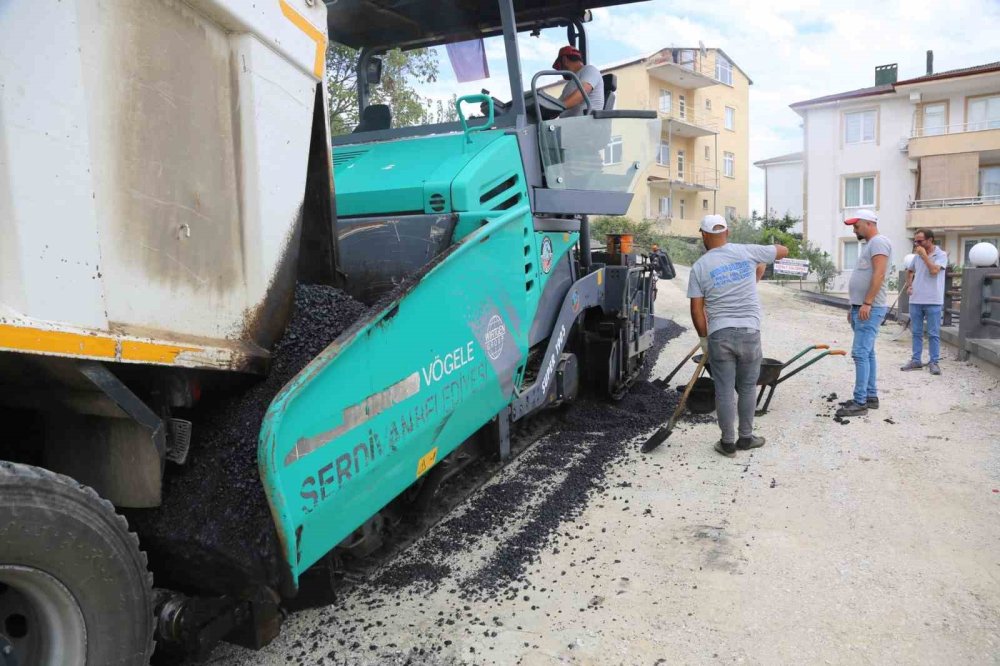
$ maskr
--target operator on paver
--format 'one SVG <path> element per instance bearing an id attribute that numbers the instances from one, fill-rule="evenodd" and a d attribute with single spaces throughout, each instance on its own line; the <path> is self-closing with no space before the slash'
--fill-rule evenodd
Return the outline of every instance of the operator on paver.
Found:
<path id="1" fill-rule="evenodd" d="M 892 248 L 889 239 L 878 232 L 878 216 L 872 211 L 863 209 L 845 220 L 845 224 L 853 226 L 855 234 L 860 244 L 856 266 L 852 273 L 849 284 L 850 309 L 847 318 L 854 332 L 852 355 L 855 365 L 855 384 L 853 398 L 844 402 L 836 413 L 837 417 L 863 416 L 871 409 L 877 409 L 879 405 L 877 386 L 877 366 L 875 350 L 875 342 L 881 324 L 887 313 L 886 281 L 891 260 Z"/>
<path id="2" fill-rule="evenodd" d="M 932 375 L 940 375 L 940 332 L 944 299 L 945 278 L 948 261 L 947 253 L 941 248 L 934 244 L 934 232 L 928 229 L 918 229 L 914 235 L 914 262 L 907 272 L 907 289 L 909 296 L 909 311 L 912 330 L 912 359 L 900 369 L 906 371 L 922 369 L 922 353 L 925 318 L 929 342 L 929 370 Z"/>
<path id="3" fill-rule="evenodd" d="M 592 110 L 604 110 L 604 86 L 601 72 L 595 66 L 584 64 L 581 52 L 573 46 L 564 46 L 559 50 L 558 55 L 553 64 L 553 70 L 568 71 L 575 73 L 579 79 L 590 101 Z M 581 116 L 586 112 L 587 108 L 579 88 L 571 78 L 566 84 L 559 98 L 566 108 L 559 117 Z"/>
<path id="4" fill-rule="evenodd" d="M 690 273 L 688 291 L 692 321 L 699 335 L 703 354 L 707 353 L 715 388 L 716 407 L 722 439 L 713 448 L 724 456 L 733 457 L 737 450 L 746 450 L 763 446 L 765 438 L 753 435 L 753 423 L 756 404 L 756 386 L 762 358 L 760 333 L 761 307 L 756 285 L 762 273 L 762 266 L 788 256 L 788 249 L 781 245 L 748 245 L 728 243 L 728 224 L 722 215 L 706 215 L 701 222 L 701 236 L 707 252 L 695 262 Z M 737 414 L 739 426 L 737 439 Z"/>

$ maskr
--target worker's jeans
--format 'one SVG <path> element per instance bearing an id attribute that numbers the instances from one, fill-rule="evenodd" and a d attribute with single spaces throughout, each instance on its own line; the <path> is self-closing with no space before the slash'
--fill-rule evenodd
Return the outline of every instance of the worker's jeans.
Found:
<path id="1" fill-rule="evenodd" d="M 924 321 L 925 317 L 929 342 L 929 354 L 931 363 L 938 363 L 940 359 L 940 331 L 942 320 L 942 305 L 916 304 L 911 303 L 909 307 L 912 329 L 912 359 L 919 364 L 922 358 L 923 344 Z"/>
<path id="2" fill-rule="evenodd" d="M 737 442 L 736 422 L 738 413 L 740 437 L 750 437 L 753 433 L 753 424 L 756 402 L 756 387 L 762 359 L 760 332 L 749 328 L 723 328 L 709 335 L 709 359 L 715 392 L 717 415 L 723 443 L 731 444 Z"/>
<path id="3" fill-rule="evenodd" d="M 869 319 L 865 322 L 859 318 L 860 306 L 852 305 L 851 310 L 851 325 L 854 332 L 852 355 L 855 365 L 856 377 L 853 398 L 855 402 L 861 405 L 867 404 L 867 399 L 878 395 L 877 388 L 877 365 L 875 351 L 875 342 L 880 327 L 889 309 L 885 306 L 878 306 L 872 307 Z"/>

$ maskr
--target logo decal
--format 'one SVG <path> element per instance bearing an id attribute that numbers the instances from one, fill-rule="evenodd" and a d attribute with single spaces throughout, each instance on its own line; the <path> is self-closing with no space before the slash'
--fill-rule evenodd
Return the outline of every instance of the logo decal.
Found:
<path id="1" fill-rule="evenodd" d="M 506 327 L 502 319 L 499 315 L 493 315 L 488 322 L 485 340 L 486 350 L 490 359 L 497 360 L 502 353 L 506 334 Z"/>
<path id="2" fill-rule="evenodd" d="M 546 274 L 550 271 L 554 254 L 551 240 L 548 236 L 544 236 L 542 242 L 540 255 L 542 272 Z"/>
<path id="3" fill-rule="evenodd" d="M 578 291 L 574 290 L 571 296 L 571 302 L 574 313 L 578 312 L 580 308 L 580 300 L 579 296 Z"/>

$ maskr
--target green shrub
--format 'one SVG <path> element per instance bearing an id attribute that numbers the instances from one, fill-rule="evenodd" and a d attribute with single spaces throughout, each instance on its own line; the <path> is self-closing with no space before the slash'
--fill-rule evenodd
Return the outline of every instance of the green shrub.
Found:
<path id="1" fill-rule="evenodd" d="M 803 257 L 809 261 L 810 265 L 810 270 L 816 277 L 819 288 L 821 293 L 825 292 L 833 278 L 840 274 L 828 253 L 806 241 L 802 251 Z"/>

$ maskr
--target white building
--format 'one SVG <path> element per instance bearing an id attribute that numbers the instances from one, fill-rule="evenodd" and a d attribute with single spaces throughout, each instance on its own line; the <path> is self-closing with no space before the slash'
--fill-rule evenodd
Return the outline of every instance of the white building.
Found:
<path id="1" fill-rule="evenodd" d="M 845 214 L 862 207 L 877 211 L 881 232 L 889 237 L 894 247 L 893 263 L 898 271 L 911 246 L 910 239 L 917 228 L 931 228 L 953 263 L 963 264 L 969 247 L 981 240 L 1000 244 L 1000 62 L 897 81 L 895 65 L 876 68 L 877 86 L 811 99 L 790 106 L 803 117 L 805 186 L 803 232 L 808 240 L 830 253 L 837 267 L 843 271 L 834 288 L 842 287 L 856 263 L 858 244 L 850 228 L 842 224 Z"/>
<path id="2" fill-rule="evenodd" d="M 781 218 L 787 215 L 800 221 L 792 228 L 792 232 L 801 233 L 802 229 L 804 180 L 803 175 L 803 152 L 798 152 L 754 162 L 754 165 L 765 171 L 765 210 L 767 216 Z"/>

